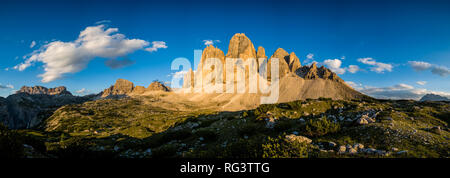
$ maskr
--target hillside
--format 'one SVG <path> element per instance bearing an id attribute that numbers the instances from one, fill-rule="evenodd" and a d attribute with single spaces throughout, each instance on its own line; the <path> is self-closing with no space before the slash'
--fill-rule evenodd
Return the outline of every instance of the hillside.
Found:
<path id="1" fill-rule="evenodd" d="M 176 111 L 155 106 L 150 103 L 159 100 L 159 95 L 138 98 L 106 99 L 65 106 L 57 110 L 42 126 L 40 130 L 24 130 L 14 131 L 23 138 L 21 144 L 29 145 L 25 156 L 33 157 L 37 155 L 45 157 L 102 157 L 115 158 L 204 157 L 209 158 L 213 157 L 240 158 L 257 157 L 261 158 L 270 157 L 380 157 L 384 158 L 397 157 L 449 157 L 449 141 L 450 135 L 448 127 L 450 109 L 450 102 L 419 102 L 413 101 L 349 100 L 313 99 L 276 104 L 263 105 L 251 110 L 228 112 L 204 110 Z"/>

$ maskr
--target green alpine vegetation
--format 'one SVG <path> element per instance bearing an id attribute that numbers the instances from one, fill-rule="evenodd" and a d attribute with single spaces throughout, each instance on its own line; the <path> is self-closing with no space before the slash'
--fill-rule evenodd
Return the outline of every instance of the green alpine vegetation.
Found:
<path id="1" fill-rule="evenodd" d="M 87 158 L 170 158 L 174 157 L 195 158 L 339 158 L 345 157 L 362 158 L 401 158 L 405 157 L 422 158 L 448 158 L 450 152 L 448 123 L 450 118 L 450 102 L 420 102 L 408 100 L 381 100 L 369 99 L 345 101 L 324 98 L 303 100 L 277 104 L 261 105 L 255 109 L 230 112 L 202 109 L 183 110 L 169 109 L 151 104 L 155 97 L 130 97 L 119 99 L 104 99 L 62 106 L 37 127 L 32 129 L 10 130 L 4 126 L 0 127 L 0 150 L 2 157 Z"/>

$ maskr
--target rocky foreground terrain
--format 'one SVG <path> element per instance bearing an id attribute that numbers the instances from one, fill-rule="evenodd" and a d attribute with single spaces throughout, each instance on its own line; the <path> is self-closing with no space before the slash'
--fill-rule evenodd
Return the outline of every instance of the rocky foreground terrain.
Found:
<path id="1" fill-rule="evenodd" d="M 334 158 L 338 157 L 377 158 L 417 157 L 422 158 L 449 158 L 450 147 L 449 143 L 450 135 L 448 125 L 450 114 L 450 102 L 432 102 L 373 100 L 334 100 L 322 98 L 259 106 L 256 109 L 232 112 L 201 109 L 182 111 L 158 106 L 165 93 L 142 97 L 128 97 L 120 99 L 104 99 L 63 106 L 35 129 L 13 130 L 1 129 L 1 144 L 13 145 L 2 149 L 2 156 L 59 158 L 72 157 L 95 158 L 156 158 L 165 157 L 250 158 L 294 158 L 315 157 Z"/>

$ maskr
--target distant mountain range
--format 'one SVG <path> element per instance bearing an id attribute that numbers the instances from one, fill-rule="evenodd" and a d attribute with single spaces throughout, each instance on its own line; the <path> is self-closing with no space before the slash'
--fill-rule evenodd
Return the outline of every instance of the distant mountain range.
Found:
<path id="1" fill-rule="evenodd" d="M 423 96 L 420 100 L 421 101 L 450 101 L 450 99 L 446 97 L 438 95 L 432 94 L 427 94 Z"/>

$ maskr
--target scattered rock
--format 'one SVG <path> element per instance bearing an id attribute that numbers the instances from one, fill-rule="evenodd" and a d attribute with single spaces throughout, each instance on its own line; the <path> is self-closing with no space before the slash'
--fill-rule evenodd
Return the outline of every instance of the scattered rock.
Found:
<path id="1" fill-rule="evenodd" d="M 347 149 L 347 152 L 350 154 L 356 154 L 357 152 L 357 150 L 353 148 L 349 148 L 351 149 Z"/>
<path id="2" fill-rule="evenodd" d="M 358 143 L 354 145 L 353 148 L 359 150 L 359 149 L 363 149 L 364 147 L 364 145 L 360 143 Z"/>
<path id="3" fill-rule="evenodd" d="M 437 126 L 433 127 L 429 130 L 432 132 L 437 134 L 441 134 L 441 127 L 440 126 Z"/>
<path id="4" fill-rule="evenodd" d="M 338 152 L 339 153 L 341 154 L 346 152 L 346 147 L 342 145 L 342 146 L 339 147 Z"/>
<path id="5" fill-rule="evenodd" d="M 369 123 L 365 118 L 362 117 L 360 118 L 356 121 L 357 123 L 357 124 L 361 125 L 365 125 Z"/>
<path id="6" fill-rule="evenodd" d="M 286 135 L 285 138 L 290 142 L 297 142 L 301 143 L 305 142 L 309 144 L 310 142 L 311 144 L 312 140 L 308 138 L 303 136 L 299 136 L 292 134 L 288 135 Z"/>

